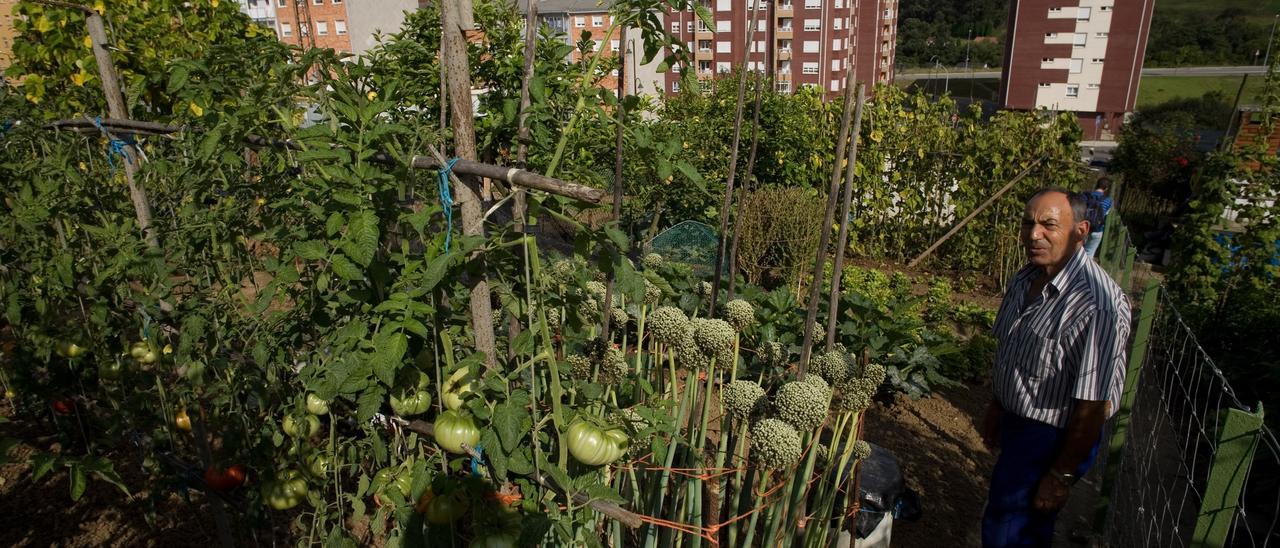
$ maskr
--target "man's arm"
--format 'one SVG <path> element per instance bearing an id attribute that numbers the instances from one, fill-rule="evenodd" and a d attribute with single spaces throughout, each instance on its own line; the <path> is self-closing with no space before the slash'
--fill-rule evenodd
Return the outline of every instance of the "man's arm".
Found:
<path id="1" fill-rule="evenodd" d="M 1075 474 L 1080 465 L 1087 459 L 1094 446 L 1098 441 L 1109 410 L 1109 401 L 1096 401 L 1074 400 L 1074 406 L 1066 428 L 1066 435 L 1063 447 L 1045 477 L 1041 479 L 1033 505 L 1036 510 L 1047 512 L 1060 510 L 1065 504 L 1071 485 L 1063 474 Z"/>

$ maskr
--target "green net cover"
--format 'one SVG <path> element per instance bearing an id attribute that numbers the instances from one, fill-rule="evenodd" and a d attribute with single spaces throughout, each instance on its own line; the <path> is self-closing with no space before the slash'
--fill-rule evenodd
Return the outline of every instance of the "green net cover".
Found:
<path id="1" fill-rule="evenodd" d="M 718 238 L 714 228 L 701 222 L 686 220 L 666 229 L 648 242 L 648 251 L 660 254 L 667 260 L 685 264 L 693 268 L 696 272 L 705 273 L 711 272 L 715 259 Z"/>

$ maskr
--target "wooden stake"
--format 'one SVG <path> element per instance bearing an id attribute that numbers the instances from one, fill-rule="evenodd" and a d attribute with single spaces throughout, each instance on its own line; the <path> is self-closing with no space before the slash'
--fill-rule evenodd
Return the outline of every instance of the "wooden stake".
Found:
<path id="1" fill-rule="evenodd" d="M 120 91 L 118 79 L 108 51 L 106 50 L 107 38 L 102 17 L 96 12 L 91 10 L 87 13 L 86 24 L 105 98 L 107 102 L 109 115 L 113 118 L 125 120 L 129 119 L 123 96 Z M 126 144 L 123 150 L 125 157 L 123 161 L 125 174 L 130 197 L 134 207 L 137 220 L 148 245 L 154 248 L 159 248 L 158 236 L 152 228 L 152 213 L 146 191 L 136 180 L 138 168 L 138 150 L 132 144 Z"/>
<path id="2" fill-rule="evenodd" d="M 852 193 L 855 181 L 858 144 L 865 102 L 864 83 L 856 83 L 856 102 L 844 180 L 844 189 L 840 217 L 840 226 L 836 245 L 831 286 L 827 312 L 828 314 L 826 329 L 825 351 L 830 352 L 834 346 L 841 288 L 841 279 L 844 262 L 844 251 L 847 244 L 849 228 L 849 217 Z M 854 70 L 848 69 L 848 84 L 854 81 Z"/>
<path id="3" fill-rule="evenodd" d="M 448 85 L 451 120 L 454 136 L 454 156 L 474 161 L 477 157 L 473 114 L 470 91 L 471 83 L 466 41 L 461 23 L 463 19 L 458 3 L 452 0 L 443 0 L 441 4 L 442 32 L 441 59 Z M 484 354 L 487 369 L 498 370 L 491 298 L 483 254 L 474 251 L 469 260 L 480 262 L 478 278 L 473 281 L 470 293 L 471 320 L 475 342 L 475 350 Z M 480 182 L 475 176 L 463 175 L 459 179 L 463 182 L 455 190 L 460 208 L 464 235 L 484 237 L 483 210 L 480 198 Z"/>
<path id="4" fill-rule="evenodd" d="M 735 296 L 738 248 L 742 226 L 741 220 L 744 212 L 744 206 L 748 191 L 752 183 L 757 150 L 758 140 L 759 121 L 762 101 L 761 89 L 763 84 L 763 77 L 761 72 L 757 72 L 755 80 L 753 114 L 750 150 L 746 167 L 746 176 L 740 190 L 736 209 L 733 233 L 729 248 L 729 256 L 728 263 L 731 274 L 727 286 L 727 299 L 732 301 Z"/>
<path id="5" fill-rule="evenodd" d="M 750 58 L 754 35 L 760 10 L 755 8 L 751 13 L 750 20 L 745 38 L 743 60 L 738 67 L 738 87 L 735 108 L 735 118 L 726 186 L 723 203 L 720 212 L 720 228 L 717 234 L 717 249 L 715 257 L 712 290 L 709 301 L 708 316 L 714 316 L 722 280 L 722 275 L 728 238 L 727 233 L 730 213 L 732 205 L 737 166 L 747 79 L 746 71 Z M 764 0 L 748 0 L 748 2 L 757 2 L 756 8 Z M 730 277 L 734 277 L 734 272 L 730 271 Z"/>
<path id="6" fill-rule="evenodd" d="M 985 202 L 975 209 L 961 221 L 908 264 L 908 268 L 913 268 L 926 258 L 946 241 L 957 233 L 969 222 L 988 207 L 995 202 L 1015 185 L 1030 173 L 1033 168 L 1045 160 L 1049 156 L 1043 155 L 1029 165 L 994 194 Z"/>

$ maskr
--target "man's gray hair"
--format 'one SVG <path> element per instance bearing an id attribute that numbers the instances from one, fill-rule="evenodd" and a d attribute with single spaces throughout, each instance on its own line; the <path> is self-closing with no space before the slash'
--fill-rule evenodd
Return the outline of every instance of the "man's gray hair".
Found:
<path id="1" fill-rule="evenodd" d="M 1047 186 L 1039 189 L 1028 199 L 1028 203 L 1037 198 L 1045 194 L 1052 193 L 1059 193 L 1065 195 L 1069 202 L 1073 215 L 1073 222 L 1088 221 L 1087 212 L 1088 205 L 1086 196 L 1082 193 L 1072 191 L 1060 186 Z"/>

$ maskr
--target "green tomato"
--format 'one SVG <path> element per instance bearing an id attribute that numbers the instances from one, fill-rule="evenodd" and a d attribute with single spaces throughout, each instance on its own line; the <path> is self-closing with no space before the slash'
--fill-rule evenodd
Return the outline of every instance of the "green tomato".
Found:
<path id="1" fill-rule="evenodd" d="M 479 441 L 481 434 L 472 417 L 449 409 L 437 416 L 433 426 L 433 430 L 436 443 L 449 452 L 459 454 L 463 453 L 462 444 L 474 447 Z"/>
<path id="2" fill-rule="evenodd" d="M 277 492 L 273 492 L 267 496 L 267 502 L 274 510 L 287 510 L 296 506 L 301 501 L 295 497 L 290 497 L 278 491 Z"/>
<path id="3" fill-rule="evenodd" d="M 329 402 L 312 393 L 308 393 L 306 397 L 306 408 L 308 413 L 312 415 L 321 416 L 326 415 L 329 411 Z"/>
<path id="4" fill-rule="evenodd" d="M 156 362 L 159 358 L 158 354 L 154 351 L 146 351 L 137 361 L 142 364 L 152 364 Z"/>
<path id="5" fill-rule="evenodd" d="M 318 432 L 320 428 L 320 421 L 315 415 L 306 415 L 305 419 L 300 423 L 295 421 L 292 415 L 288 415 L 284 418 L 283 425 L 283 429 L 285 433 L 293 437 L 308 438 L 312 436 Z"/>
<path id="6" fill-rule="evenodd" d="M 64 341 L 58 343 L 55 352 L 60 356 L 66 358 L 76 358 L 84 353 L 85 349 L 73 342 L 68 342 Z"/>
<path id="7" fill-rule="evenodd" d="M 152 351 L 152 349 L 148 343 L 141 341 L 132 344 L 129 353 L 134 359 L 141 360 L 147 352 Z"/>
<path id="8" fill-rule="evenodd" d="M 510 533 L 500 533 L 476 537 L 470 544 L 470 548 L 515 548 L 517 539 L 516 536 Z"/>
<path id="9" fill-rule="evenodd" d="M 458 489 L 450 493 L 432 497 L 426 505 L 425 516 L 428 522 L 437 525 L 444 525 L 454 522 L 465 514 L 469 505 L 464 493 Z"/>
<path id="10" fill-rule="evenodd" d="M 579 420 L 570 426 L 566 437 L 570 454 L 581 463 L 591 466 L 597 466 L 612 463 L 622 456 L 626 451 L 629 445 L 629 439 L 625 432 L 620 429 L 614 428 L 603 429 L 589 422 Z"/>
<path id="11" fill-rule="evenodd" d="M 429 393 L 420 389 L 419 391 L 403 391 L 398 395 L 393 394 L 390 398 L 390 403 L 392 408 L 396 415 L 403 417 L 407 417 L 424 413 L 430 409 L 431 401 L 431 397 Z"/>
<path id="12" fill-rule="evenodd" d="M 103 380 L 119 380 L 123 374 L 124 368 L 123 364 L 118 361 L 113 361 L 111 362 L 100 363 L 98 370 L 99 378 Z"/>
<path id="13" fill-rule="evenodd" d="M 469 369 L 461 368 L 450 375 L 444 384 L 443 389 L 442 402 L 447 409 L 456 411 L 462 407 L 465 398 L 480 388 L 480 382 L 470 375 Z"/>
<path id="14" fill-rule="evenodd" d="M 329 471 L 332 460 L 328 455 L 322 452 L 314 452 L 307 459 L 307 469 L 313 477 L 320 478 L 324 478 Z"/>

